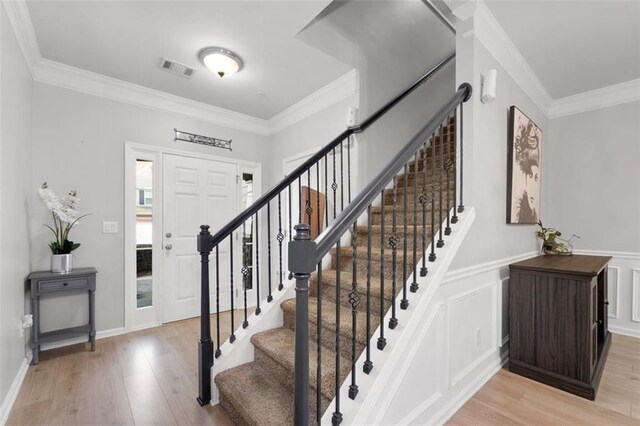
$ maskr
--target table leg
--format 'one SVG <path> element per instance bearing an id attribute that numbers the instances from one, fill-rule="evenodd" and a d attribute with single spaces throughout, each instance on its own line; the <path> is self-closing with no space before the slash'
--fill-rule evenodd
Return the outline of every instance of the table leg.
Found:
<path id="1" fill-rule="evenodd" d="M 39 363 L 39 354 L 40 346 L 38 340 L 39 340 L 40 326 L 39 303 L 39 297 L 31 297 L 32 306 L 33 320 L 32 341 L 31 345 L 32 353 L 32 359 L 31 364 L 34 365 Z"/>
<path id="2" fill-rule="evenodd" d="M 95 351 L 96 347 L 96 343 L 95 314 L 95 290 L 89 290 L 89 301 L 90 331 L 89 338 L 91 345 L 91 351 Z"/>

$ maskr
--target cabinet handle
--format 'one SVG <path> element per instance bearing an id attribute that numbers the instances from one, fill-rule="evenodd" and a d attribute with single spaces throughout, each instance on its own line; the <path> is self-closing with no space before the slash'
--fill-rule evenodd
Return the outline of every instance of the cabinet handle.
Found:
<path id="1" fill-rule="evenodd" d="M 605 300 L 604 304 L 608 306 L 609 305 L 609 301 L 607 300 Z"/>
<path id="2" fill-rule="evenodd" d="M 63 286 L 67 287 L 65 286 L 68 286 L 68 284 L 69 283 L 65 282 L 64 281 Z"/>

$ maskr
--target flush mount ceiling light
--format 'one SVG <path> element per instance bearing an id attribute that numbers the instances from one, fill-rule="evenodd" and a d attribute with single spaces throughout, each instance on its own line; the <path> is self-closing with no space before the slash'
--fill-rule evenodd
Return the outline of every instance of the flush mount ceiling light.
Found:
<path id="1" fill-rule="evenodd" d="M 229 77 L 242 69 L 243 65 L 242 59 L 235 53 L 227 49 L 219 47 L 206 47 L 198 52 L 198 56 L 201 62 L 210 70 L 221 77 Z"/>

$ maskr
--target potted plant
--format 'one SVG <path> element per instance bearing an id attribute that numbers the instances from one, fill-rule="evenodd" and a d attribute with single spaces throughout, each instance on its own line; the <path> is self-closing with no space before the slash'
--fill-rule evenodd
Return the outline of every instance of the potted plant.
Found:
<path id="1" fill-rule="evenodd" d="M 54 235 L 55 240 L 49 243 L 49 247 L 52 253 L 51 266 L 51 271 L 54 272 L 64 273 L 69 272 L 73 269 L 72 252 L 81 245 L 69 240 L 69 234 L 72 228 L 78 224 L 79 220 L 88 215 L 80 215 L 79 210 L 79 199 L 76 191 L 72 190 L 65 196 L 61 198 L 56 195 L 48 186 L 45 181 L 39 190 L 40 196 L 48 209 L 51 212 L 54 224 L 53 226 L 45 225 Z"/>
<path id="2" fill-rule="evenodd" d="M 543 241 L 542 246 L 541 253 L 547 255 L 572 255 L 573 250 L 573 246 L 571 242 L 574 238 L 581 238 L 577 235 L 573 234 L 571 238 L 568 240 L 561 238 L 562 233 L 554 228 L 545 228 L 539 219 L 538 223 L 539 229 L 536 233 L 537 237 Z"/>

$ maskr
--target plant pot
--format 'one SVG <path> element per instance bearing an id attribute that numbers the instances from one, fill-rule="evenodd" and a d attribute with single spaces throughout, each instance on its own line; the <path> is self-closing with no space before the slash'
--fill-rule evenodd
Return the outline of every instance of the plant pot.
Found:
<path id="1" fill-rule="evenodd" d="M 60 255 L 52 255 L 51 260 L 51 271 L 57 273 L 67 273 L 73 270 L 73 254 L 62 254 Z"/>

